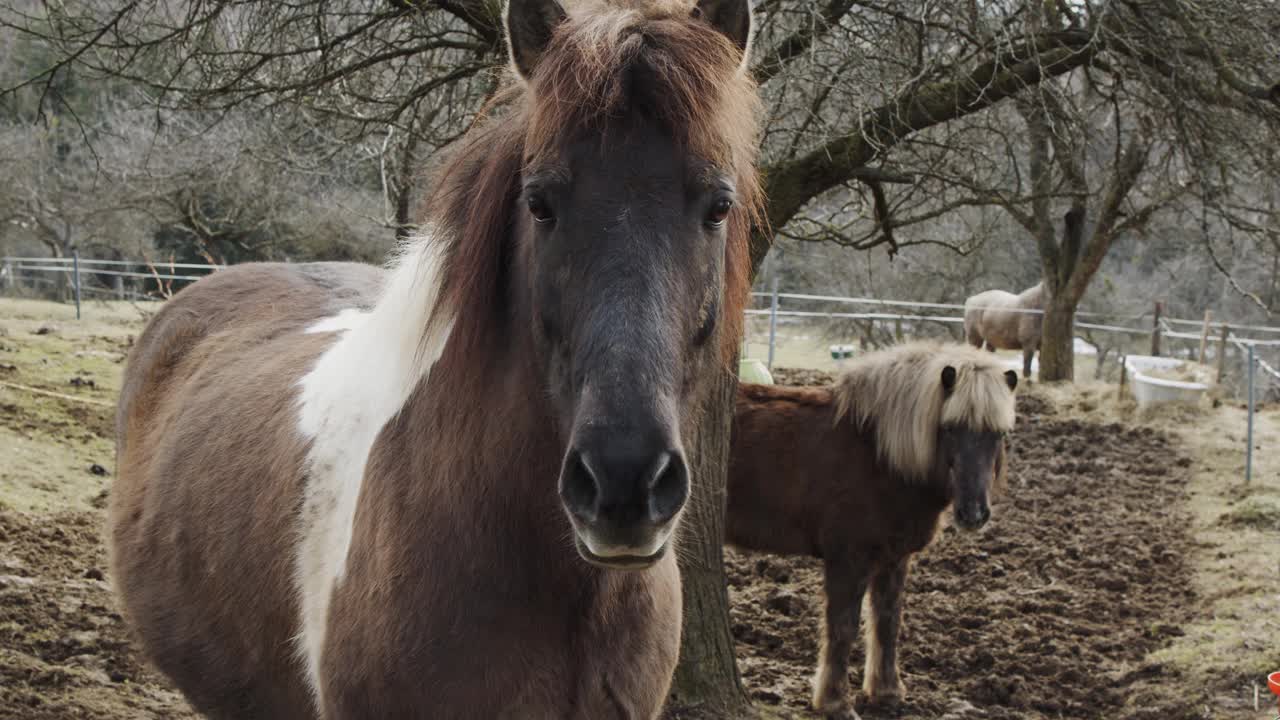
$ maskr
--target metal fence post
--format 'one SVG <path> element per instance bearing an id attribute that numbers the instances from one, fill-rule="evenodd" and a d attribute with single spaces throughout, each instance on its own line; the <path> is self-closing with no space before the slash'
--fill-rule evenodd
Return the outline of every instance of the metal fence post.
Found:
<path id="1" fill-rule="evenodd" d="M 771 283 L 770 331 L 767 362 L 767 366 L 771 371 L 773 365 L 775 353 L 777 316 L 779 306 L 778 287 L 778 279 L 775 273 Z"/>
<path id="2" fill-rule="evenodd" d="M 76 307 L 76 319 L 81 320 L 81 281 L 79 265 L 79 258 L 78 249 L 73 249 L 73 274 L 74 296 Z"/>
<path id="3" fill-rule="evenodd" d="M 1245 484 L 1251 483 L 1254 427 L 1254 413 L 1255 409 L 1254 386 L 1255 347 L 1252 342 L 1248 346 L 1248 367 L 1247 374 L 1248 396 L 1246 471 Z"/>
<path id="4" fill-rule="evenodd" d="M 1151 339 L 1151 350 L 1150 355 L 1157 357 L 1161 355 L 1161 327 L 1160 323 L 1162 311 L 1162 302 L 1156 301 L 1154 305 L 1154 311 L 1152 332 Z"/>
<path id="5" fill-rule="evenodd" d="M 1223 324 L 1221 330 L 1221 334 L 1218 347 L 1218 352 L 1216 360 L 1216 383 L 1221 384 L 1224 376 L 1225 360 L 1230 330 L 1228 325 Z"/>

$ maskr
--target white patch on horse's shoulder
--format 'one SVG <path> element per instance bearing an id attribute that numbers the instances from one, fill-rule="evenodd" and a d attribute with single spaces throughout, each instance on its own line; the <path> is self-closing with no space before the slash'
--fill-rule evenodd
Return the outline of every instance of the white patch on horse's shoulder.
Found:
<path id="1" fill-rule="evenodd" d="M 341 310 L 337 315 L 324 318 L 306 328 L 304 332 L 308 334 L 343 331 L 353 329 L 367 318 L 369 313 L 352 308 Z"/>
<path id="2" fill-rule="evenodd" d="M 318 700 L 322 692 L 320 666 L 328 624 L 329 603 L 335 589 L 345 575 L 356 509 L 368 457 L 380 430 L 398 413 L 419 383 L 425 379 L 443 351 L 452 323 L 433 315 L 442 282 L 441 242 L 418 238 L 396 262 L 381 298 L 371 311 L 344 310 L 338 315 L 320 320 L 306 329 L 308 333 L 344 331 L 299 382 L 298 432 L 310 442 L 295 567 L 295 586 L 300 606 L 300 627 L 296 640 L 299 654 L 305 659 L 308 680 Z"/>

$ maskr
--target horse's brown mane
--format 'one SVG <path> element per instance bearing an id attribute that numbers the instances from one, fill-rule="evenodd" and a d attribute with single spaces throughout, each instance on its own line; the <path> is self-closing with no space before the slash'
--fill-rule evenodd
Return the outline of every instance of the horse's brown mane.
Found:
<path id="1" fill-rule="evenodd" d="M 480 113 L 472 129 L 432 175 L 423 224 L 435 241 L 447 242 L 442 309 L 456 318 L 453 332 L 464 345 L 473 347 L 502 324 L 504 273 L 512 259 L 510 219 L 522 168 L 549 158 L 567 135 L 599 126 L 607 120 L 642 112 L 666 127 L 687 152 L 728 172 L 736 182 L 737 207 L 728 219 L 724 293 L 719 334 L 723 360 L 730 362 L 738 348 L 749 287 L 749 232 L 763 218 L 761 193 L 755 169 L 758 98 L 753 81 L 740 66 L 742 52 L 707 24 L 690 17 L 688 5 L 656 12 L 613 8 L 569 18 L 557 31 L 529 83 L 509 72 L 504 85 Z"/>
<path id="2" fill-rule="evenodd" d="M 832 404 L 832 386 L 804 387 L 739 383 L 739 392 L 744 398 L 754 403 L 784 402 L 795 405 L 817 407 L 824 407 Z"/>

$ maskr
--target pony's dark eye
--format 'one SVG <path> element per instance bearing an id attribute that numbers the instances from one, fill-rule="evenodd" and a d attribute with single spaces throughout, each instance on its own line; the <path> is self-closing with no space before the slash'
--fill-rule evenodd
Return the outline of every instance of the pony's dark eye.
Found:
<path id="1" fill-rule="evenodd" d="M 705 221 L 708 226 L 713 227 L 719 227 L 724 224 L 733 205 L 733 199 L 726 197 L 720 197 L 713 202 L 709 210 Z"/>
<path id="2" fill-rule="evenodd" d="M 538 194 L 530 194 L 527 199 L 528 208 L 535 221 L 540 224 L 549 224 L 555 222 L 555 216 L 545 198 Z"/>

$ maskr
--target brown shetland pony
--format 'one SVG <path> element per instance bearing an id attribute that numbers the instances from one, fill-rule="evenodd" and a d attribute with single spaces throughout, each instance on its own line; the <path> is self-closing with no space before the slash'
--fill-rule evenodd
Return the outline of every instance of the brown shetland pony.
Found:
<path id="1" fill-rule="evenodd" d="M 866 635 L 866 667 L 862 685 L 873 703 L 903 695 L 896 657 L 902 593 L 911 556 L 929 545 L 943 510 L 952 505 L 957 526 L 978 529 L 989 519 L 988 490 L 1004 476 L 1004 433 L 1013 428 L 1016 373 L 1005 369 L 990 355 L 965 346 L 916 342 L 860 357 L 834 387 L 791 387 L 740 384 L 734 422 L 729 479 L 727 541 L 737 547 L 775 553 L 815 556 L 824 560 L 826 601 L 825 634 L 814 684 L 813 706 L 830 717 L 855 718 L 849 699 L 848 659 L 857 634 L 864 594 L 870 588 L 871 625 Z"/>
<path id="2" fill-rule="evenodd" d="M 681 622 L 680 580 L 671 543 L 691 482 L 683 445 L 711 378 L 734 356 L 746 294 L 748 230 L 760 204 L 755 169 L 757 92 L 744 70 L 750 27 L 748 0 L 701 0 L 694 6 L 592 8 L 569 17 L 555 0 L 511 0 L 506 17 L 513 72 L 507 87 L 438 170 L 425 208 L 424 235 L 408 244 L 389 271 L 349 264 L 242 265 L 201 280 L 165 304 L 132 351 L 118 411 L 118 479 L 111 496 L 109 536 L 114 586 L 147 654 L 200 711 L 216 718 L 653 718 L 661 708 L 677 659 Z"/>

